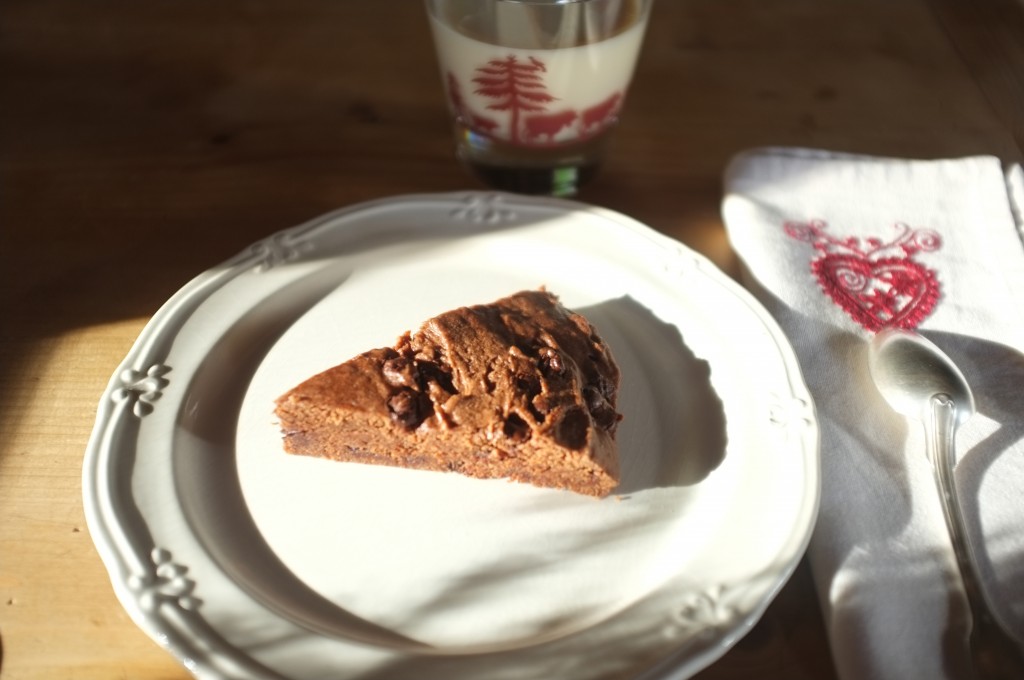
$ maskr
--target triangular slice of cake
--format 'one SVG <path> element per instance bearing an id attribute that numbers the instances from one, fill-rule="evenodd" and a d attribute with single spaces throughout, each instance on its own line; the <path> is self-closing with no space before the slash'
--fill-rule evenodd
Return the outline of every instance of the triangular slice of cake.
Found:
<path id="1" fill-rule="evenodd" d="M 620 372 L 606 344 L 585 317 L 564 308 L 553 294 L 542 290 L 521 292 L 490 304 L 454 309 L 425 322 L 417 332 L 403 334 L 394 347 L 370 350 L 311 378 L 278 398 L 276 408 L 287 452 L 331 459 L 439 471 L 452 471 L 478 478 L 503 478 L 603 497 L 619 483 L 619 461 L 614 436 L 620 417 L 615 408 Z"/>

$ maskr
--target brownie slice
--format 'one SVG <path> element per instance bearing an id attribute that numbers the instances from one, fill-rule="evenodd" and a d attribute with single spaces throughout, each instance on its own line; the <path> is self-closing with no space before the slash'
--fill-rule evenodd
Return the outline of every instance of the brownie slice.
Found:
<path id="1" fill-rule="evenodd" d="M 586 318 L 563 307 L 552 293 L 541 291 L 524 291 L 489 304 L 455 309 L 427 321 L 417 332 L 402 335 L 394 347 L 370 350 L 303 382 L 279 398 L 276 408 L 287 452 L 332 459 L 440 471 L 452 471 L 478 478 L 503 478 L 600 497 L 608 494 L 619 482 L 619 462 L 614 436 L 620 417 L 615 408 L 620 372 L 607 346 Z"/>

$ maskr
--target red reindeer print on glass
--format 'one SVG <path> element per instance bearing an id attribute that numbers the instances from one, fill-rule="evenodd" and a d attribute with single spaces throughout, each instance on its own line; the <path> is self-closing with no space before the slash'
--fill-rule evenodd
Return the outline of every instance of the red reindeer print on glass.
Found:
<path id="1" fill-rule="evenodd" d="M 520 141 L 525 144 L 535 144 L 540 145 L 557 143 L 557 136 L 564 130 L 571 130 L 574 123 L 578 117 L 576 111 L 570 109 L 548 114 L 539 114 L 530 116 L 525 119 L 525 128 L 520 136 Z"/>
<path id="2" fill-rule="evenodd" d="M 824 293 L 867 331 L 876 332 L 884 328 L 914 329 L 931 313 L 940 296 L 940 288 L 935 272 L 912 258 L 916 253 L 938 250 L 942 243 L 940 235 L 933 230 L 913 229 L 903 223 L 896 223 L 897 236 L 888 243 L 874 237 L 860 239 L 855 237 L 837 238 L 826 233 L 827 224 L 819 219 L 808 222 L 789 221 L 784 224 L 785 233 L 792 238 L 810 243 L 819 254 L 811 262 L 811 269 Z"/>
<path id="3" fill-rule="evenodd" d="M 619 92 L 615 92 L 606 99 L 594 106 L 588 108 L 583 111 L 581 117 L 581 133 L 586 135 L 595 134 L 605 127 L 613 122 L 618 112 L 623 95 Z"/>

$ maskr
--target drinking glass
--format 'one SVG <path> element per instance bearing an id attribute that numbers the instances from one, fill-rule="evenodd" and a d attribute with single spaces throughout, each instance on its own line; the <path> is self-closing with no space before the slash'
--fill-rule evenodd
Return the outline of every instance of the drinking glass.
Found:
<path id="1" fill-rule="evenodd" d="M 535 194 L 570 195 L 595 174 L 601 162 L 610 135 L 620 116 L 642 42 L 652 0 L 425 0 L 442 77 L 454 125 L 457 157 L 486 183 L 498 189 Z"/>

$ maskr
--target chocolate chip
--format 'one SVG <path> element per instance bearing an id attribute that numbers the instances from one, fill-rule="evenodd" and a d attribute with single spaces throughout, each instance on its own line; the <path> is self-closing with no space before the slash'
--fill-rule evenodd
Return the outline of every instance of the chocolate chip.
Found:
<path id="1" fill-rule="evenodd" d="M 389 414 L 393 422 L 409 430 L 414 430 L 430 415 L 432 408 L 428 397 L 411 389 L 406 388 L 397 392 L 389 398 L 388 403 Z"/>
<path id="2" fill-rule="evenodd" d="M 418 383 L 421 389 L 426 391 L 428 383 L 434 382 L 450 394 L 457 394 L 458 392 L 453 383 L 451 374 L 443 370 L 439 364 L 432 361 L 420 360 L 416 360 L 416 367 L 418 374 Z"/>
<path id="3" fill-rule="evenodd" d="M 412 387 L 416 386 L 418 378 L 418 373 L 414 363 L 407 358 L 402 356 L 399 356 L 385 360 L 382 366 L 382 372 L 386 382 L 393 387 Z"/>
<path id="4" fill-rule="evenodd" d="M 522 443 L 530 438 L 531 434 L 530 428 L 526 421 L 516 413 L 513 413 L 508 416 L 503 425 L 503 431 L 504 435 L 513 441 L 518 443 Z"/>
<path id="5" fill-rule="evenodd" d="M 581 449 L 586 443 L 590 420 L 586 413 L 580 408 L 569 409 L 555 428 L 554 435 L 557 443 L 570 449 Z"/>
<path id="6" fill-rule="evenodd" d="M 516 389 L 527 396 L 528 400 L 535 396 L 541 392 L 541 386 L 539 378 L 535 375 L 522 373 L 517 373 L 514 378 Z"/>
<path id="7" fill-rule="evenodd" d="M 621 417 L 608 401 L 600 388 L 590 385 L 583 389 L 583 395 L 592 418 L 597 426 L 607 431 L 613 432 Z"/>
<path id="8" fill-rule="evenodd" d="M 562 375 L 566 371 L 564 359 L 558 351 L 550 347 L 546 347 L 539 350 L 540 359 L 539 364 L 542 372 L 549 378 Z"/>
<path id="9" fill-rule="evenodd" d="M 622 417 L 606 401 L 603 405 L 596 409 L 591 411 L 592 416 L 596 425 L 600 428 L 613 433 Z"/>

